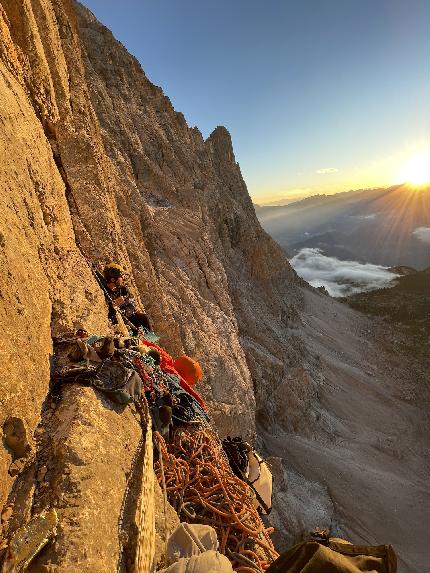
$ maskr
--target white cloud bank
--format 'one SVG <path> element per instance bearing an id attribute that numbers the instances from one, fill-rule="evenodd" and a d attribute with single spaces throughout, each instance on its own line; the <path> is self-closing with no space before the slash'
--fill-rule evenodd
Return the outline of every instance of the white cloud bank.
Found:
<path id="1" fill-rule="evenodd" d="M 324 286 L 331 296 L 338 297 L 364 291 L 368 291 L 389 286 L 398 275 L 389 272 L 386 267 L 368 263 L 364 264 L 356 261 L 342 261 L 336 258 L 323 255 L 320 249 L 314 248 L 304 248 L 289 261 L 298 274 L 314 287 Z"/>
<path id="2" fill-rule="evenodd" d="M 417 227 L 413 232 L 412 234 L 414 235 L 420 240 L 427 243 L 430 243 L 430 227 Z"/>
<path id="3" fill-rule="evenodd" d="M 323 168 L 316 170 L 316 173 L 321 174 L 328 174 L 335 173 L 339 171 L 337 168 L 331 167 L 326 167 L 328 168 Z"/>
<path id="4" fill-rule="evenodd" d="M 359 220 L 372 220 L 376 218 L 377 216 L 376 212 L 371 214 L 365 215 L 359 215 L 351 216 L 351 218 Z"/>

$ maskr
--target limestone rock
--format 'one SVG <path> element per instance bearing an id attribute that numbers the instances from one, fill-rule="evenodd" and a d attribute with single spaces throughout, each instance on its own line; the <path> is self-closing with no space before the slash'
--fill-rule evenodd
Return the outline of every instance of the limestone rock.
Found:
<path id="1" fill-rule="evenodd" d="M 22 419 L 15 417 L 10 417 L 3 423 L 3 438 L 5 445 L 12 451 L 14 461 L 28 456 L 31 450 L 27 437 L 27 433 Z"/>
<path id="2" fill-rule="evenodd" d="M 428 419 L 423 412 L 427 397 L 421 388 L 412 388 L 422 401 L 404 406 L 395 389 L 407 375 L 407 364 L 392 372 L 383 335 L 373 342 L 374 352 L 355 333 L 370 329 L 367 320 L 307 287 L 291 268 L 282 251 L 259 226 L 226 129 L 218 126 L 207 140 L 176 111 L 162 91 L 147 79 L 139 64 L 83 6 L 68 0 L 0 0 L 0 211 L 0 328 L 0 427 L 10 416 L 23 420 L 29 446 L 37 449 L 35 463 L 27 465 L 15 480 L 7 473 L 12 459 L 8 447 L 0 448 L 0 503 L 15 502 L 10 528 L 48 502 L 57 504 L 60 522 L 57 538 L 31 567 L 43 571 L 104 571 L 116 571 L 122 543 L 133 543 L 117 527 L 141 428 L 130 410 L 118 411 L 88 389 L 69 387 L 60 397 L 48 396 L 52 336 L 80 326 L 97 333 L 109 333 L 105 301 L 88 264 L 116 260 L 129 270 L 131 290 L 147 312 L 166 349 L 174 356 L 185 354 L 197 359 L 204 369 L 204 381 L 198 386 L 222 435 L 240 435 L 251 441 L 256 434 L 266 453 L 283 459 L 284 486 L 275 495 L 279 501 L 278 522 L 284 533 L 283 542 L 296 540 L 306 529 L 331 523 L 354 541 L 398 542 L 407 573 L 424 569 L 425 557 L 420 551 L 427 541 L 417 525 L 428 521 L 428 486 L 425 482 Z M 392 505 L 373 476 L 388 476 L 402 520 L 392 520 Z M 359 522 L 352 518 L 365 499 L 370 503 Z M 43 412 L 43 432 L 32 438 Z M 353 408 L 338 397 L 352 394 Z M 338 476 L 343 460 L 347 479 Z M 369 467 L 365 476 L 356 468 Z"/>

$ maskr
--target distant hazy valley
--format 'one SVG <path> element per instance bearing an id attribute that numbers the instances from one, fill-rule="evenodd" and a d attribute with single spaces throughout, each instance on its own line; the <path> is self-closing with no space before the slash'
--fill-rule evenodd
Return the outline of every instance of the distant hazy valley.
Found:
<path id="1" fill-rule="evenodd" d="M 407 266 L 421 271 L 430 266 L 430 187 L 415 189 L 405 186 L 395 186 L 387 188 L 361 190 L 335 194 L 314 196 L 285 206 L 256 206 L 256 212 L 262 226 L 281 246 L 289 257 L 298 274 L 314 286 L 324 286 L 332 296 L 344 296 L 355 293 L 389 286 L 402 271 L 391 267 Z"/>

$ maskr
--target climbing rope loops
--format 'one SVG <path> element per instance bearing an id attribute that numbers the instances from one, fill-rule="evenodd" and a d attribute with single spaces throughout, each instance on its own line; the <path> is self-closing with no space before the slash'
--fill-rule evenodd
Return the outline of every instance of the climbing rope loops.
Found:
<path id="1" fill-rule="evenodd" d="M 154 439 L 158 442 L 163 467 L 165 484 L 168 500 L 180 517 L 181 521 L 211 525 L 217 532 L 219 543 L 219 551 L 229 558 L 235 571 L 245 573 L 264 572 L 278 556 L 269 537 L 274 528 L 265 528 L 259 515 L 253 504 L 253 492 L 247 484 L 233 474 L 216 433 L 209 427 L 192 428 L 180 427 L 175 430 L 171 443 L 167 444 L 159 434 L 154 434 Z M 162 483 L 161 466 L 159 459 L 155 464 L 155 471 L 159 482 Z"/>

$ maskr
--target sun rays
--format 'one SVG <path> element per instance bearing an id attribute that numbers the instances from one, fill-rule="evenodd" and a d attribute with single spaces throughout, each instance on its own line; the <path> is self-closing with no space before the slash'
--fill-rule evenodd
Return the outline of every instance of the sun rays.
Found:
<path id="1" fill-rule="evenodd" d="M 430 151 L 427 151 L 408 160 L 402 167 L 399 173 L 398 182 L 407 183 L 413 186 L 418 187 L 428 184 L 430 185 Z"/>

